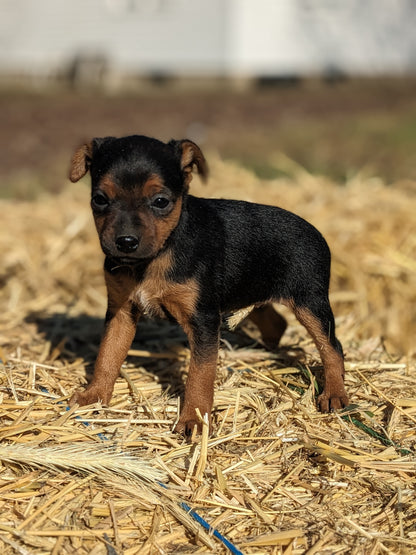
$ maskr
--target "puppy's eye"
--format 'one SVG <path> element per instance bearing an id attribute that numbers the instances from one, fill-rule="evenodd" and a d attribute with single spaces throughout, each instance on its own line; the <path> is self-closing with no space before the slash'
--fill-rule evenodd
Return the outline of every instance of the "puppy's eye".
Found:
<path id="1" fill-rule="evenodd" d="M 152 200 L 151 205 L 154 208 L 158 210 L 164 210 L 170 206 L 171 202 L 167 197 L 161 196 L 157 196 Z"/>
<path id="2" fill-rule="evenodd" d="M 93 209 L 102 210 L 104 209 L 108 206 L 109 202 L 107 196 L 102 193 L 97 193 L 92 197 L 91 204 Z"/>

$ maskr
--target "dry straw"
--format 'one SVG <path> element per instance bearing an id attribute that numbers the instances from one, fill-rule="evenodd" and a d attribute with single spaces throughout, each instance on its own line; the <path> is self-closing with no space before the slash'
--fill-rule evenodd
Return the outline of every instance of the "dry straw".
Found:
<path id="1" fill-rule="evenodd" d="M 214 434 L 208 438 L 206 422 L 202 436 L 189 445 L 172 432 L 190 353 L 183 333 L 171 323 L 143 322 L 109 408 L 95 407 L 66 410 L 68 396 L 85 382 L 97 351 L 106 301 L 101 269 L 102 259 L 89 212 L 87 188 L 72 186 L 61 195 L 30 203 L 2 201 L 0 324 L 0 544 L 4 553 L 124 553 L 226 553 L 226 541 L 245 554 L 266 553 L 416 553 L 416 402 L 415 351 L 416 261 L 416 191 L 414 183 L 383 184 L 380 180 L 357 175 L 342 187 L 312 176 L 280 155 L 273 162 L 290 175 L 284 179 L 262 182 L 252 174 L 214 158 L 210 183 L 205 187 L 195 182 L 196 194 L 242 198 L 281 205 L 307 218 L 325 234 L 333 253 L 331 297 L 346 355 L 346 384 L 354 406 L 345 414 L 319 415 L 313 403 L 321 366 L 313 343 L 291 315 L 281 351 L 272 354 L 262 347 L 255 329 L 245 322 L 237 331 L 223 333 L 214 406 Z M 193 508 L 219 533 L 207 532 L 188 510 Z"/>

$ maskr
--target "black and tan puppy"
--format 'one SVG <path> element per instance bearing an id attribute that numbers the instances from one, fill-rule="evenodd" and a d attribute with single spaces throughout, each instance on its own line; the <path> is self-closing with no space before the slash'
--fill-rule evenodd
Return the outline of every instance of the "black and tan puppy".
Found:
<path id="1" fill-rule="evenodd" d="M 345 407 L 348 401 L 343 382 L 344 370 L 342 348 L 335 335 L 334 317 L 328 300 L 330 268 L 330 252 L 324 239 L 316 229 L 298 216 L 279 208 L 238 201 L 197 198 L 188 194 L 194 165 L 203 178 L 207 173 L 206 161 L 199 147 L 189 140 L 163 142 L 143 136 L 131 137 L 95 139 L 79 148 L 72 158 L 70 178 L 74 183 L 90 171 L 92 183 L 91 204 L 102 248 L 105 254 L 105 276 L 108 293 L 108 306 L 105 329 L 91 383 L 85 390 L 75 394 L 71 401 L 83 405 L 101 401 L 106 404 L 110 401 L 116 379 L 134 336 L 140 315 L 170 316 L 182 326 L 189 339 L 191 359 L 183 406 L 176 429 L 189 435 L 197 421 L 196 408 L 209 415 L 212 409 L 220 327 L 222 315 L 254 305 L 250 318 L 259 328 L 265 342 L 277 346 L 287 322 L 271 307 L 271 302 L 282 303 L 290 307 L 311 335 L 319 351 L 324 367 L 324 389 L 317 402 L 322 412 Z"/>

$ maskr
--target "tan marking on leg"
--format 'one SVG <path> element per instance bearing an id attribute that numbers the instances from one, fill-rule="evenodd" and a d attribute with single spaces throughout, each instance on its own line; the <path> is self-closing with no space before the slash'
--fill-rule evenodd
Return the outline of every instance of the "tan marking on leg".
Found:
<path id="1" fill-rule="evenodd" d="M 332 346 L 328 338 L 323 331 L 320 321 L 307 308 L 297 307 L 292 304 L 293 311 L 301 324 L 303 324 L 312 337 L 320 354 L 324 369 L 324 390 L 318 398 L 318 403 L 321 411 L 326 412 L 332 409 L 339 409 L 348 405 L 348 396 L 344 387 L 344 363 L 342 355 Z"/>
<path id="2" fill-rule="evenodd" d="M 191 323 L 192 317 L 195 313 L 199 296 L 199 285 L 195 279 L 190 279 L 183 283 L 170 282 L 167 275 L 172 265 L 172 254 L 168 251 L 153 261 L 146 272 L 144 279 L 137 287 L 134 296 L 142 305 L 144 309 L 154 314 L 163 314 L 161 308 L 162 304 L 182 327 L 188 336 L 191 352 L 191 359 L 185 391 L 184 403 L 176 430 L 185 433 L 192 432 L 193 426 L 197 425 L 199 432 L 201 427 L 196 415 L 195 408 L 199 409 L 203 416 L 206 412 L 210 418 L 213 400 L 218 351 L 218 336 L 215 345 L 197 346 L 194 329 Z"/>
<path id="3" fill-rule="evenodd" d="M 124 276 L 113 276 L 105 273 L 108 291 L 108 309 L 114 315 L 106 324 L 94 370 L 92 381 L 84 391 L 76 392 L 70 400 L 70 404 L 77 403 L 82 406 L 100 401 L 104 404 L 108 404 L 111 398 L 116 380 L 123 362 L 134 338 L 139 313 L 133 309 L 133 303 L 128 299 L 135 284 L 134 279 Z"/>
<path id="4" fill-rule="evenodd" d="M 208 413 L 208 419 L 211 427 L 211 414 L 214 396 L 214 386 L 216 374 L 218 354 L 218 345 L 206 349 L 203 355 L 196 353 L 195 345 L 192 345 L 191 339 L 191 360 L 185 390 L 184 401 L 179 420 L 175 428 L 176 432 L 183 433 L 188 436 L 191 434 L 195 426 L 197 426 L 197 431 L 201 434 L 202 426 L 197 417 L 195 408 L 199 408 L 202 417 Z"/>

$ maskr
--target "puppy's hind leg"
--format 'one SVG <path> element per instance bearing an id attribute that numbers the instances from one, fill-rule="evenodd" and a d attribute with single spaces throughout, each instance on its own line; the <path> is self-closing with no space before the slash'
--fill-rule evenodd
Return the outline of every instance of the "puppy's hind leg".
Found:
<path id="1" fill-rule="evenodd" d="M 267 304 L 255 308 L 248 317 L 259 329 L 263 342 L 268 349 L 272 350 L 277 348 L 281 338 L 287 327 L 287 323 L 284 317 L 277 312 L 271 304 Z"/>
<path id="2" fill-rule="evenodd" d="M 348 397 L 344 387 L 344 364 L 342 348 L 340 343 L 335 336 L 335 324 L 333 314 L 327 296 L 316 296 L 308 302 L 304 302 L 300 305 L 292 301 L 289 304 L 292 308 L 299 322 L 305 327 L 312 337 L 320 354 L 324 369 L 324 387 L 323 391 L 318 398 L 318 406 L 322 412 L 328 412 L 332 410 L 340 409 L 348 405 Z"/>

